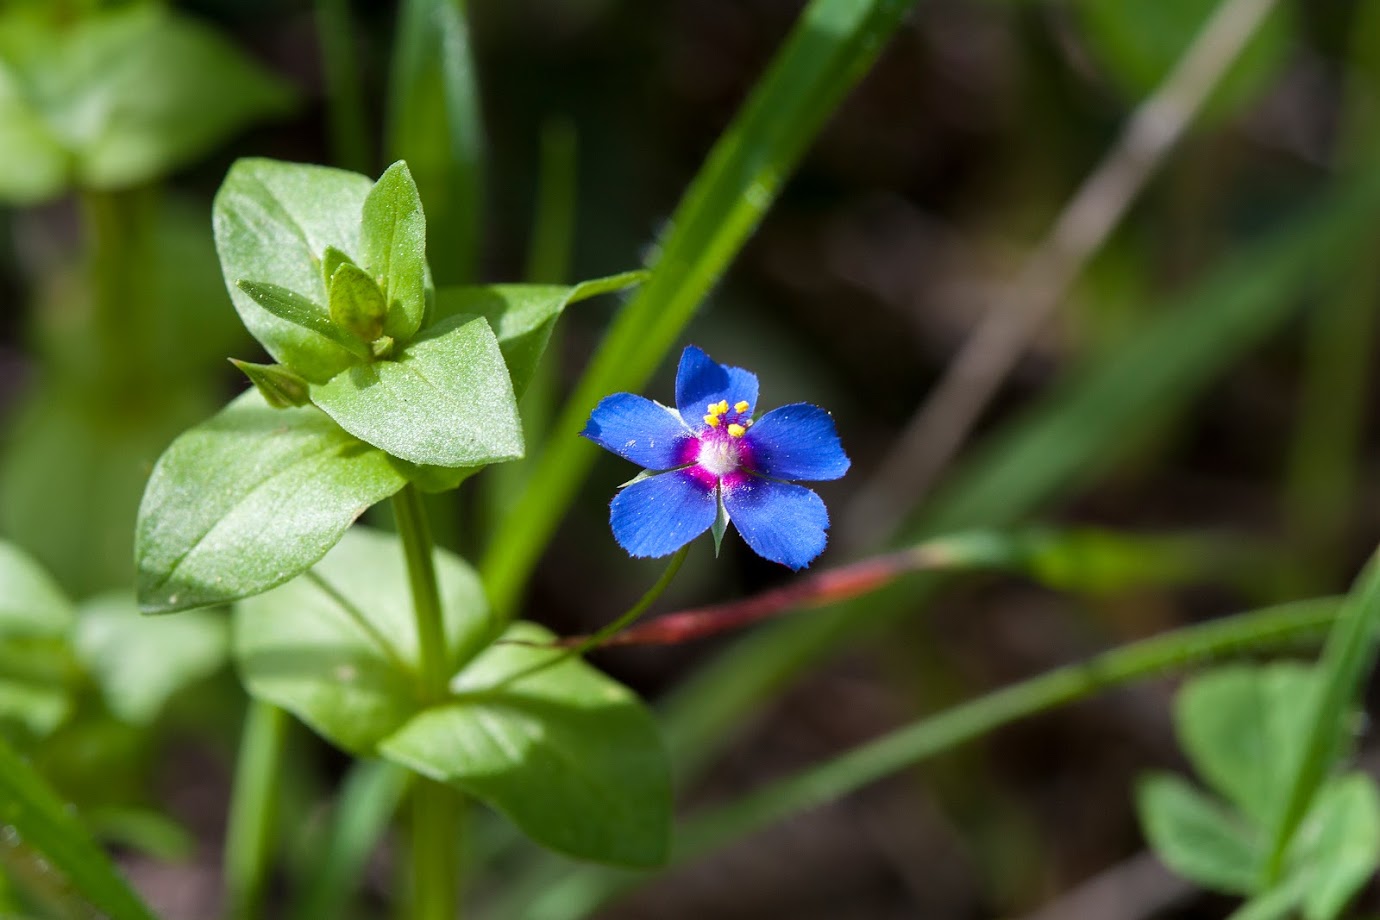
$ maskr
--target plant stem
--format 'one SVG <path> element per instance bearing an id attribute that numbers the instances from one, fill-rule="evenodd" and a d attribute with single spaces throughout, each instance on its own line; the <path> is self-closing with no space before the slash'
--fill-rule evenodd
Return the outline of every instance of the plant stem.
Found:
<path id="1" fill-rule="evenodd" d="M 583 654 L 600 645 L 607 639 L 629 626 L 644 614 L 666 590 L 680 569 L 689 551 L 689 543 L 675 553 L 657 582 L 631 607 L 612 622 L 584 639 L 574 646 L 563 650 L 544 661 L 539 662 L 501 681 L 486 692 L 510 685 Z"/>
<path id="2" fill-rule="evenodd" d="M 454 920 L 459 910 L 459 888 L 457 883 L 459 823 L 462 810 L 458 792 L 449 786 L 418 775 L 411 790 L 411 837 L 412 901 L 409 916 L 415 920 Z M 421 495 L 410 483 L 394 496 L 393 509 L 406 560 L 416 620 L 419 661 L 419 696 L 425 706 L 441 701 L 447 693 L 452 661 L 443 625 L 441 604 L 433 557 L 434 548 Z"/>
<path id="3" fill-rule="evenodd" d="M 459 830 L 461 803 L 459 793 L 451 786 L 417 775 L 411 790 L 411 823 L 412 907 L 407 916 L 413 920 L 453 920 L 458 915 Z"/>
<path id="4" fill-rule="evenodd" d="M 225 847 L 224 870 L 227 890 L 228 916 L 237 920 L 248 920 L 261 915 L 263 897 L 273 857 L 274 834 L 279 801 L 277 779 L 281 770 L 288 721 L 285 713 L 276 706 L 253 699 L 247 710 L 236 768 Z"/>
<path id="5" fill-rule="evenodd" d="M 444 633 L 440 600 L 433 559 L 434 549 L 429 525 L 420 493 L 410 483 L 393 497 L 393 507 L 398 531 L 404 550 L 416 620 L 419 661 L 419 693 L 423 702 L 427 704 L 437 702 L 445 696 L 450 675 L 447 642 Z"/>
<path id="6" fill-rule="evenodd" d="M 145 363 L 152 358 L 147 340 L 152 279 L 156 277 L 151 249 L 157 193 L 152 189 L 133 189 L 119 192 L 84 191 L 81 198 L 88 236 L 89 267 L 93 314 L 91 324 L 96 336 L 93 351 L 87 358 L 93 364 L 91 380 L 98 381 L 118 399 L 128 399 L 142 388 L 149 370 Z"/>

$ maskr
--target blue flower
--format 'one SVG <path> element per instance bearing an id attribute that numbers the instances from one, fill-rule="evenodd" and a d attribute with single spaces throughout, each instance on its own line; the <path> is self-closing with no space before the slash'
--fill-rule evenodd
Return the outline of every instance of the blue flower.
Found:
<path id="1" fill-rule="evenodd" d="M 832 480 L 843 476 L 850 464 L 827 411 L 805 403 L 789 404 L 752 419 L 758 394 L 758 377 L 743 369 L 717 364 L 702 350 L 692 345 L 684 350 L 677 373 L 675 410 L 628 392 L 608 396 L 594 409 L 582 435 L 618 455 L 646 468 L 646 473 L 625 486 L 611 502 L 611 526 L 617 542 L 634 557 L 657 557 L 671 554 L 713 526 L 717 541 L 730 521 L 757 554 L 797 570 L 809 564 L 825 547 L 828 512 L 816 492 L 786 480 Z"/>

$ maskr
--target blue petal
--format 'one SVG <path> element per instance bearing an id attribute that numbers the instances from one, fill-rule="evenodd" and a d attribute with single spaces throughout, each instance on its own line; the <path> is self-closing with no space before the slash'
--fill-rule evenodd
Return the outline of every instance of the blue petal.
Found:
<path id="1" fill-rule="evenodd" d="M 827 412 L 811 404 L 797 403 L 773 409 L 755 422 L 744 439 L 750 450 L 753 469 L 767 476 L 780 479 L 817 481 L 841 478 L 849 468 L 850 462 L 842 447 L 832 418 Z"/>
<path id="2" fill-rule="evenodd" d="M 682 465 L 680 453 L 691 433 L 673 411 L 648 399 L 629 393 L 619 393 L 605 398 L 595 407 L 581 435 L 626 459 L 652 470 L 664 470 Z"/>
<path id="3" fill-rule="evenodd" d="M 661 474 L 635 482 L 621 490 L 612 501 L 610 522 L 616 541 L 634 557 L 657 557 L 671 554 L 708 529 L 718 515 L 715 489 L 700 482 L 683 470 Z"/>
<path id="4" fill-rule="evenodd" d="M 797 570 L 806 566 L 825 549 L 829 517 L 823 501 L 811 490 L 802 486 L 768 480 L 753 476 L 742 483 L 724 492 L 724 504 L 731 521 L 752 549 L 765 558 Z"/>
<path id="5" fill-rule="evenodd" d="M 721 365 L 715 362 L 702 350 L 692 345 L 685 348 L 679 365 L 676 382 L 676 401 L 678 409 L 689 424 L 694 425 L 706 412 L 710 404 L 726 400 L 731 406 L 742 400 L 749 402 L 748 415 L 753 412 L 758 397 L 758 380 L 755 374 L 740 368 Z"/>

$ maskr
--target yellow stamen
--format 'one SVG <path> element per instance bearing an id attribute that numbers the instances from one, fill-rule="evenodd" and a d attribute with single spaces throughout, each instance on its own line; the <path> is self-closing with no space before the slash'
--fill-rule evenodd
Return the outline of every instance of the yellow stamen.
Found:
<path id="1" fill-rule="evenodd" d="M 717 404 L 709 404 L 707 407 L 707 411 L 709 414 L 716 415 L 721 414 Z"/>
<path id="2" fill-rule="evenodd" d="M 748 401 L 739 401 L 733 407 L 736 412 L 741 414 L 747 411 L 750 405 Z"/>
<path id="3" fill-rule="evenodd" d="M 717 414 L 706 414 L 704 418 L 705 423 L 712 427 L 718 427 L 722 421 Z"/>
<path id="4" fill-rule="evenodd" d="M 732 437 L 739 438 L 743 437 L 746 432 L 746 428 L 744 426 L 734 423 L 736 424 L 730 424 L 727 428 L 728 432 Z"/>
<path id="5" fill-rule="evenodd" d="M 729 405 L 727 400 L 721 400 L 715 408 L 719 415 L 726 414 L 729 410 Z"/>

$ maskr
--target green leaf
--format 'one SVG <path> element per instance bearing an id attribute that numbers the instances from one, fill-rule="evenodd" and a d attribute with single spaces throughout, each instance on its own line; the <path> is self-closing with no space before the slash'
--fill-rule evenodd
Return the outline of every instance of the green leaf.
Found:
<path id="1" fill-rule="evenodd" d="M 1197 790 L 1182 778 L 1167 774 L 1157 774 L 1142 779 L 1137 788 L 1137 809 L 1146 837 L 1161 860 L 1176 873 L 1214 890 L 1247 895 L 1257 891 L 1263 859 L 1264 837 L 1217 802 Z"/>
<path id="2" fill-rule="evenodd" d="M 522 430 L 510 381 L 498 344 L 486 321 L 479 317 L 457 315 L 432 326 L 404 347 L 395 359 L 350 368 L 328 382 L 310 387 L 312 400 L 347 431 L 395 456 L 413 463 L 448 467 L 477 466 L 521 457 L 523 450 Z"/>
<path id="3" fill-rule="evenodd" d="M 180 617 L 151 619 L 140 614 L 133 597 L 123 590 L 94 597 L 80 606 L 74 640 L 77 656 L 101 690 L 108 708 L 119 719 L 137 725 L 148 725 L 155 720 L 168 700 L 187 686 L 216 672 L 225 662 L 228 650 L 228 632 L 224 616 L 211 611 L 193 611 Z"/>
<path id="4" fill-rule="evenodd" d="M 122 188 L 148 181 L 196 159 L 254 120 L 287 111 L 295 95 L 212 31 L 193 20 L 150 4 L 86 17 L 75 24 L 17 22 L 18 16 L 6 17 L 0 46 L 9 52 L 0 66 L 0 123 L 0 148 L 20 181 L 10 181 L 6 197 L 30 201 L 62 191 L 69 180 L 94 190 Z M 23 42 L 41 47 L 41 53 L 14 54 L 17 29 L 24 29 Z"/>
<path id="5" fill-rule="evenodd" d="M 471 281 L 479 256 L 484 193 L 484 129 L 464 7 L 455 0 L 406 0 L 400 5 L 390 81 L 385 148 L 390 158 L 406 160 L 426 204 L 431 252 L 445 255 L 437 263 L 437 279 L 450 284 Z"/>
<path id="6" fill-rule="evenodd" d="M 1083 0 L 1076 6 L 1090 48 L 1111 77 L 1127 95 L 1136 100 L 1153 92 L 1163 81 L 1219 6 L 1218 0 L 1120 0 L 1110 3 L 1100 0 Z M 1293 31 L 1288 5 L 1277 3 L 1208 101 L 1208 114 L 1225 115 L 1242 107 L 1263 90 L 1288 59 Z"/>
<path id="7" fill-rule="evenodd" d="M 48 573 L 18 547 L 8 541 L 0 540 L 0 639 L 7 640 L 22 637 L 64 637 L 73 622 L 73 606 Z"/>
<path id="8" fill-rule="evenodd" d="M 69 180 L 69 165 L 66 151 L 49 126 L 29 103 L 22 86 L 20 77 L 6 60 L 0 59 L 0 161 L 10 166 L 0 171 L 0 201 L 17 205 L 31 205 L 62 194 Z"/>
<path id="9" fill-rule="evenodd" d="M 308 386 L 305 380 L 281 365 L 268 365 L 251 363 L 231 358 L 231 363 L 244 374 L 254 385 L 267 404 L 275 408 L 288 408 L 306 405 L 309 401 Z"/>
<path id="10" fill-rule="evenodd" d="M 367 272 L 356 266 L 347 263 L 339 265 L 331 277 L 329 296 L 329 310 L 332 323 L 361 342 L 367 343 L 372 342 L 383 335 L 388 309 L 383 293 Z"/>
<path id="11" fill-rule="evenodd" d="M 154 917 L 83 827 L 75 814 L 35 769 L 18 755 L 0 738 L 0 823 L 10 826 L 20 839 L 40 852 L 52 866 L 62 873 L 81 894 L 112 920 L 154 920 Z"/>
<path id="12" fill-rule="evenodd" d="M 215 416 L 181 435 L 157 462 L 140 506 L 136 538 L 139 604 L 145 612 L 166 612 L 227 602 L 267 590 L 294 577 L 320 559 L 364 510 L 400 489 L 407 479 L 400 467 L 386 455 L 347 435 L 315 408 L 272 409 L 257 391 L 249 390 Z"/>
<path id="13" fill-rule="evenodd" d="M 636 271 L 588 281 L 572 286 L 542 285 L 497 285 L 442 288 L 437 291 L 436 314 L 438 319 L 464 314 L 477 314 L 485 317 L 498 339 L 513 382 L 514 393 L 521 399 L 547 346 L 556 321 L 567 306 L 603 294 L 624 290 L 643 282 L 649 273 Z"/>
<path id="14" fill-rule="evenodd" d="M 401 342 L 410 339 L 422 325 L 426 304 L 426 222 L 417 188 L 406 163 L 399 160 L 386 170 L 372 189 L 364 202 L 361 234 L 362 258 L 384 294 L 387 318 L 383 333 Z"/>
<path id="15" fill-rule="evenodd" d="M 257 698 L 289 710 L 331 742 L 359 756 L 371 756 L 377 743 L 418 712 L 419 647 L 403 550 L 396 536 L 356 527 L 305 576 L 238 605 L 234 617 L 234 653 L 248 691 Z M 462 559 L 439 549 L 435 556 L 450 658 L 453 668 L 470 656 L 489 628 L 488 606 L 475 573 Z"/>
<path id="16" fill-rule="evenodd" d="M 1333 920 L 1341 915 L 1347 904 L 1380 867 L 1380 799 L 1372 779 L 1364 774 L 1357 773 L 1332 781 L 1321 793 L 1294 839 L 1290 856 L 1296 872 L 1307 874 L 1308 881 L 1302 909 L 1307 920 Z"/>
<path id="17" fill-rule="evenodd" d="M 660 866 L 668 856 L 671 820 L 671 789 L 668 759 L 653 718 L 632 692 L 575 658 L 504 685 L 505 680 L 551 657 L 552 650 L 501 644 L 490 647 L 451 682 L 455 700 L 419 713 L 379 746 L 384 756 L 439 781 L 449 782 L 500 810 L 538 843 L 579 858 L 638 867 Z M 549 643 L 554 636 L 536 624 L 518 623 L 505 636 L 522 642 Z"/>
<path id="18" fill-rule="evenodd" d="M 336 169 L 258 159 L 242 159 L 233 164 L 216 197 L 213 210 L 213 229 L 227 289 L 246 327 L 278 362 L 286 365 L 313 382 L 323 382 L 355 362 L 352 354 L 321 331 L 311 331 L 264 308 L 238 286 L 241 281 L 268 281 L 310 303 L 319 317 L 326 318 L 328 297 L 320 260 L 331 247 L 359 262 L 361 209 L 374 184 L 365 176 Z"/>
<path id="19" fill-rule="evenodd" d="M 20 726 L 33 737 L 43 737 L 56 728 L 70 712 L 72 700 L 69 684 L 73 669 L 67 638 L 73 619 L 73 607 L 47 573 L 15 545 L 0 540 L 0 727 Z"/>
<path id="20" fill-rule="evenodd" d="M 1297 759 L 1318 684 L 1313 670 L 1290 662 L 1262 666 L 1245 665 L 1217 668 L 1195 677 L 1185 685 L 1176 698 L 1176 725 L 1184 749 L 1202 779 L 1260 826 L 1269 827 L 1277 818 Z"/>
<path id="21" fill-rule="evenodd" d="M 298 326 L 327 340 L 361 358 L 368 358 L 370 353 L 357 338 L 352 336 L 347 328 L 334 322 L 334 310 L 328 315 L 315 304 L 300 295 L 273 283 L 242 280 L 235 285 L 259 306 L 277 318 Z"/>

